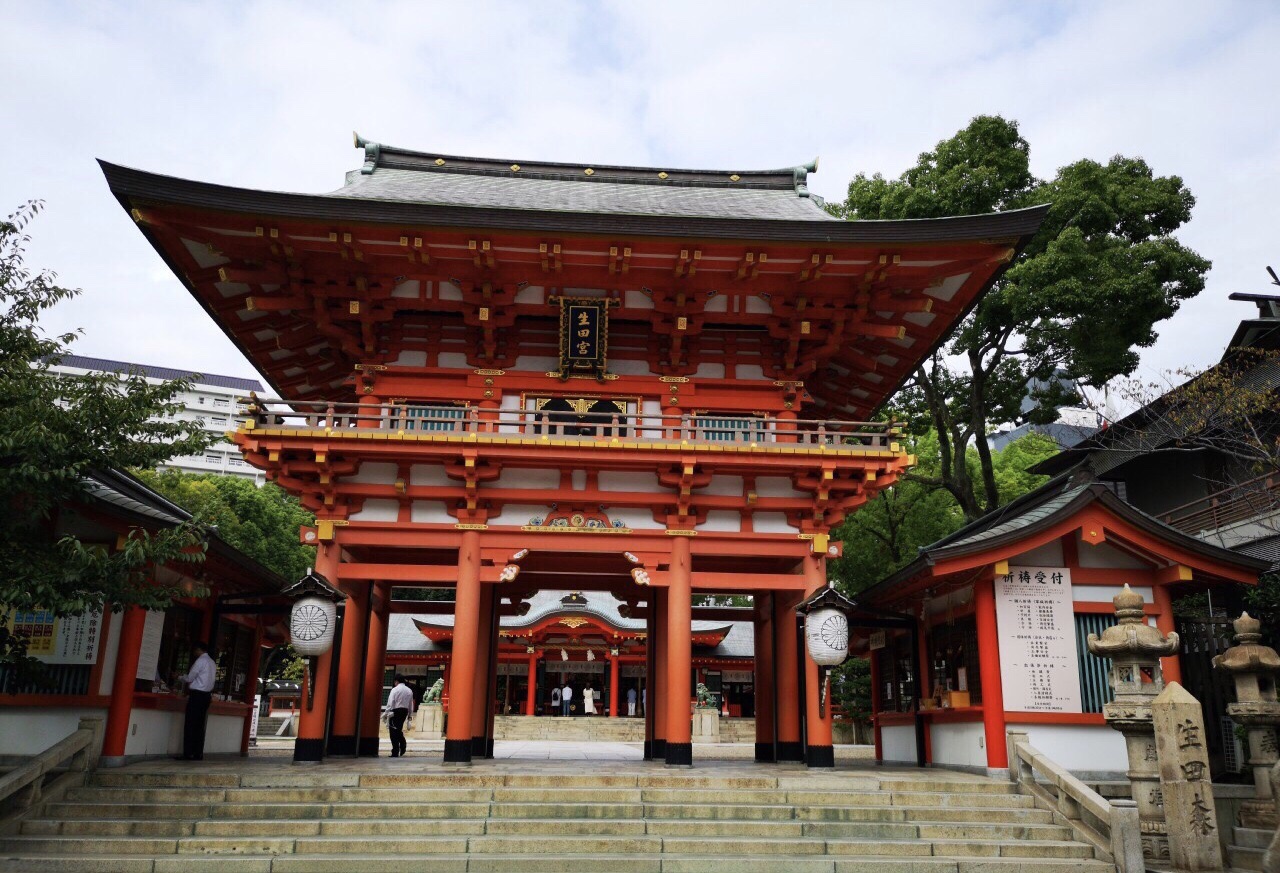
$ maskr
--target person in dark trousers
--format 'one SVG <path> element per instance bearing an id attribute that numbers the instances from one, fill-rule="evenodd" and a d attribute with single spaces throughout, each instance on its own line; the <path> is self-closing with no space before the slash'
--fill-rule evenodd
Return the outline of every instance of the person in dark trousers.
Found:
<path id="1" fill-rule="evenodd" d="M 407 743 L 403 731 L 404 723 L 413 711 L 414 699 L 411 689 L 405 683 L 405 678 L 398 674 L 394 678 L 394 686 L 388 696 L 386 710 L 390 716 L 388 724 L 392 748 L 391 757 L 401 757 L 407 754 Z"/>
<path id="2" fill-rule="evenodd" d="M 202 760 L 204 751 L 207 717 L 216 676 L 216 664 L 209 654 L 207 643 L 199 642 L 193 645 L 194 660 L 188 673 L 180 679 L 187 687 L 187 702 L 185 715 L 183 753 L 178 759 L 187 761 Z"/>

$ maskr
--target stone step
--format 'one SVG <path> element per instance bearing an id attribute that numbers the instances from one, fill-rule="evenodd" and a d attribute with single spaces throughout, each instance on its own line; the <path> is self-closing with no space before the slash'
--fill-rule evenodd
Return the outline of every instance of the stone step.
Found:
<path id="1" fill-rule="evenodd" d="M 272 858 L 175 856 L 154 859 L 140 856 L 105 856 L 90 858 L 74 858 L 58 855 L 30 856 L 18 859 L 0 859 L 9 873 L 369 873 L 368 861 L 348 855 L 298 854 Z M 399 873 L 724 873 L 724 861 L 713 856 L 665 855 L 653 857 L 545 855 L 483 856 L 415 853 L 396 856 L 392 869 Z M 845 873 L 1047 873 L 1113 873 L 1114 867 L 1099 861 L 1083 860 L 996 858 L 966 859 L 926 858 L 841 858 L 829 856 L 735 856 L 732 861 L 734 873 Z"/>
<path id="2" fill-rule="evenodd" d="M 1233 845 L 1228 847 L 1227 857 L 1228 865 L 1233 869 L 1245 871 L 1263 871 L 1262 861 L 1266 848 L 1246 847 Z"/>
<path id="3" fill-rule="evenodd" d="M 1232 843 L 1243 848 L 1251 848 L 1266 849 L 1274 835 L 1272 831 L 1260 828 L 1254 828 L 1234 827 Z"/>

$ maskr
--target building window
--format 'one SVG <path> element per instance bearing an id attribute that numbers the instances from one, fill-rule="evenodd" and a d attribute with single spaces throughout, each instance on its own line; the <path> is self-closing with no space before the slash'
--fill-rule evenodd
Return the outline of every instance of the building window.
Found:
<path id="1" fill-rule="evenodd" d="M 229 465 L 237 467 L 242 467 L 246 465 L 246 462 L 242 458 L 232 457 L 229 460 Z"/>
<path id="2" fill-rule="evenodd" d="M 221 465 L 222 461 L 222 456 L 217 454 L 205 454 L 205 461 L 214 464 Z"/>
<path id="3" fill-rule="evenodd" d="M 229 404 L 228 400 L 224 399 L 217 398 L 213 401 L 215 408 L 227 408 Z"/>
<path id="4" fill-rule="evenodd" d="M 1104 704 L 1113 701 L 1113 691 L 1108 679 L 1112 660 L 1095 656 L 1088 652 L 1086 642 L 1089 634 L 1101 635 L 1106 629 L 1116 623 L 1115 615 L 1103 613 L 1081 613 L 1074 616 L 1076 628 L 1077 652 L 1081 689 L 1082 711 L 1086 713 L 1102 713 Z"/>
<path id="5" fill-rule="evenodd" d="M 210 421 L 211 425 L 219 427 L 225 427 L 227 423 L 227 417 L 211 417 Z"/>
<path id="6" fill-rule="evenodd" d="M 763 424 L 758 417 L 749 415 L 721 414 L 712 413 L 694 418 L 693 424 L 696 429 L 693 438 L 719 442 L 757 442 L 762 440 L 764 431 Z"/>

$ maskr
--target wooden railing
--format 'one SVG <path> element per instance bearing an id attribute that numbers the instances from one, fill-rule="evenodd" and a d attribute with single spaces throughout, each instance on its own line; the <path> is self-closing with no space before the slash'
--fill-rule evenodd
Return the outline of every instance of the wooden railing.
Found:
<path id="1" fill-rule="evenodd" d="M 474 407 L 403 404 L 374 404 L 282 401 L 275 403 L 245 403 L 244 414 L 256 427 L 343 431 L 365 429 L 408 434 L 427 433 L 507 435 L 517 437 L 548 439 L 581 438 L 634 438 L 657 441 L 729 445 L 793 444 L 808 447 L 856 447 L 888 450 L 902 430 L 894 423 L 833 420 L 804 420 L 717 413 L 670 415 L 556 411 L 485 410 Z"/>
<path id="2" fill-rule="evenodd" d="M 1271 473 L 1221 490 L 1205 497 L 1174 508 L 1160 517 L 1162 521 L 1183 532 L 1192 534 L 1219 529 L 1248 519 L 1280 511 L 1280 473 Z"/>
<path id="3" fill-rule="evenodd" d="M 0 777 L 0 833 L 12 832 L 21 817 L 41 802 L 55 799 L 69 787 L 84 785 L 90 772 L 96 768 L 103 740 L 104 720 L 100 717 L 85 717 L 80 719 L 78 729 L 29 761 Z"/>
<path id="4" fill-rule="evenodd" d="M 1031 795 L 1040 807 L 1060 814 L 1076 835 L 1093 846 L 1099 859 L 1115 864 L 1119 873 L 1142 873 L 1145 869 L 1142 852 L 1139 816 L 1136 802 L 1129 800 L 1107 800 L 1029 744 L 1028 735 L 1020 731 L 1008 731 L 1007 737 L 1010 778 L 1022 792 Z"/>

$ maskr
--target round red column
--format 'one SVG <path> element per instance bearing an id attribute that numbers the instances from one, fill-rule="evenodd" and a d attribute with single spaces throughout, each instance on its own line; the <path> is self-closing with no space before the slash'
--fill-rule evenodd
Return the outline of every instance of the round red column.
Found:
<path id="1" fill-rule="evenodd" d="M 444 763 L 469 764 L 472 758 L 472 713 L 480 624 L 481 587 L 480 580 L 480 531 L 466 530 L 462 532 L 459 552 L 458 579 L 455 598 L 455 622 L 451 661 L 450 703 L 443 757 Z"/>
<path id="2" fill-rule="evenodd" d="M 666 762 L 668 766 L 692 766 L 692 758 L 690 697 L 691 651 L 691 550 L 688 536 L 673 537 L 667 599 L 666 649 L 668 654 L 666 701 Z"/>
<path id="3" fill-rule="evenodd" d="M 1175 631 L 1175 623 L 1171 595 L 1167 587 L 1156 583 L 1153 587 L 1153 603 L 1159 611 L 1156 617 L 1156 627 L 1166 636 Z M 1175 682 L 1182 683 L 1182 678 L 1179 655 L 1175 655 L 1161 659 L 1161 667 L 1164 683 Z"/>
<path id="4" fill-rule="evenodd" d="M 834 767 L 834 757 L 831 708 L 828 701 L 824 716 L 821 701 L 823 678 L 821 668 L 809 657 L 806 645 L 804 657 L 806 700 L 806 764 L 811 767 Z M 803 570 L 806 582 L 806 597 L 827 587 L 825 554 L 810 554 L 803 559 Z"/>
<path id="5" fill-rule="evenodd" d="M 329 694 L 330 678 L 334 651 L 333 648 L 311 661 L 303 683 L 298 729 L 294 749 L 294 763 L 317 763 L 322 760 L 325 748 L 325 738 L 330 702 Z M 337 576 L 337 569 L 340 562 L 340 549 L 335 543 L 321 544 L 317 549 L 315 572 L 333 583 Z"/>
<path id="6" fill-rule="evenodd" d="M 376 757 L 379 753 L 385 660 L 391 596 L 391 585 L 386 582 L 375 582 L 371 589 L 369 629 L 366 644 L 367 658 L 365 662 L 363 695 L 358 752 L 360 756 Z"/>
<path id="7" fill-rule="evenodd" d="M 130 722 L 135 684 L 147 611 L 137 606 L 131 606 L 124 612 L 119 630 L 119 640 L 100 762 L 102 766 L 119 766 L 124 763 L 124 756 Z"/>
<path id="8" fill-rule="evenodd" d="M 777 730 L 776 758 L 778 763 L 798 763 L 804 761 L 800 730 L 799 670 L 795 608 L 802 598 L 801 592 L 779 591 L 773 593 L 774 607 L 774 632 L 776 643 L 775 667 L 777 692 L 774 711 Z"/>
<path id="9" fill-rule="evenodd" d="M 1003 700 L 993 574 L 978 578 L 974 586 L 975 622 L 979 656 L 985 741 L 989 768 L 1007 768 L 1006 723 Z"/>
<path id="10" fill-rule="evenodd" d="M 775 746 L 774 699 L 773 626 L 771 596 L 767 594 L 757 594 L 753 599 L 754 621 L 754 673 L 753 677 L 755 725 L 755 761 L 763 763 L 776 762 Z"/>
<path id="11" fill-rule="evenodd" d="M 490 697 L 491 686 L 490 680 L 496 668 L 492 658 L 492 629 L 495 600 L 493 586 L 482 586 L 481 591 L 476 664 L 473 679 L 472 716 L 472 757 L 486 757 L 488 725 L 494 701 Z"/>
<path id="12" fill-rule="evenodd" d="M 614 653 L 611 657 L 610 668 L 610 697 L 608 714 L 610 718 L 616 718 L 618 713 L 619 679 L 620 672 L 619 665 L 619 655 Z"/>
<path id="13" fill-rule="evenodd" d="M 536 651 L 528 653 L 528 674 L 527 689 L 525 707 L 525 716 L 533 716 L 536 714 L 536 693 L 537 671 L 538 656 Z"/>
<path id="14" fill-rule="evenodd" d="M 260 671 L 262 633 L 261 622 L 255 620 L 254 627 L 253 647 L 251 651 L 249 664 L 247 670 L 244 693 L 251 708 L 246 715 L 242 729 L 241 748 L 241 757 L 247 757 L 248 753 L 253 714 L 254 698 L 257 693 L 259 669 Z"/>
<path id="15" fill-rule="evenodd" d="M 355 757 L 357 753 L 357 726 L 361 704 L 359 699 L 360 683 L 365 662 L 366 636 L 371 583 L 365 583 L 359 587 L 343 588 L 348 595 L 344 605 L 343 631 L 337 681 L 333 705 L 334 709 L 327 754 L 344 757 Z"/>

